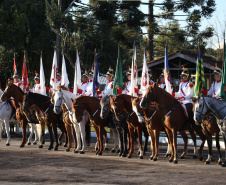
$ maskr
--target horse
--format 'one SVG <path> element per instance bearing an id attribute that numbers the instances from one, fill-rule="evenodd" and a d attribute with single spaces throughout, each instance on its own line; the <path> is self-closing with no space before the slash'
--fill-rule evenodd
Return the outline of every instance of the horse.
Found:
<path id="1" fill-rule="evenodd" d="M 42 122 L 45 122 L 48 128 L 49 133 L 50 137 L 50 145 L 47 150 L 49 150 L 53 149 L 53 144 L 54 140 L 53 139 L 52 128 L 54 133 L 56 144 L 53 151 L 57 151 L 58 149 L 59 144 L 58 140 L 57 127 L 59 127 L 61 131 L 61 135 L 59 137 L 59 142 L 62 138 L 64 133 L 65 135 L 66 142 L 64 146 L 65 148 L 67 145 L 67 134 L 66 129 L 62 120 L 61 119 L 62 114 L 55 114 L 53 111 L 53 105 L 50 101 L 50 97 L 46 96 L 40 94 L 29 92 L 25 95 L 24 94 L 23 103 L 23 111 L 25 114 L 28 120 L 32 119 L 34 117 L 32 113 L 32 116 L 30 110 L 35 111 L 35 112 L 37 119 Z"/>
<path id="2" fill-rule="evenodd" d="M 181 104 L 170 94 L 163 89 L 157 87 L 155 83 L 154 85 L 150 85 L 147 90 L 145 95 L 142 98 L 140 104 L 141 108 L 146 108 L 151 104 L 149 103 L 154 102 L 158 103 L 159 107 L 159 116 L 160 114 L 162 120 L 164 120 L 163 123 L 166 131 L 169 137 L 170 143 L 172 150 L 172 154 L 169 160 L 169 162 L 174 162 L 174 164 L 178 164 L 177 143 L 177 131 L 188 130 L 191 128 L 191 127 L 188 120 L 185 115 L 184 111 Z M 194 125 L 194 129 L 197 134 L 199 135 L 201 140 L 201 144 L 199 152 L 199 156 L 202 156 L 201 152 L 203 151 L 204 143 L 206 138 L 202 131 L 201 126 Z"/>
<path id="3" fill-rule="evenodd" d="M 124 118 L 126 118 L 126 122 L 127 122 L 130 135 L 130 142 L 129 140 L 130 146 L 130 151 L 127 157 L 130 158 L 131 158 L 134 152 L 134 147 L 133 147 L 135 142 L 134 135 L 134 130 L 135 128 L 138 134 L 138 142 L 140 147 L 139 150 L 140 155 L 139 156 L 140 159 L 143 159 L 144 149 L 143 151 L 142 142 L 142 130 L 147 128 L 144 125 L 139 123 L 138 120 L 137 116 L 133 110 L 132 109 L 131 95 L 121 94 L 119 95 L 115 96 L 110 99 L 111 108 L 114 112 L 117 120 L 120 121 Z M 148 141 L 147 139 L 146 143 Z"/>
<path id="4" fill-rule="evenodd" d="M 107 126 L 107 120 L 105 119 L 101 119 L 100 116 L 100 100 L 94 97 L 85 96 L 81 96 L 76 99 L 75 100 L 71 99 L 72 105 L 72 111 L 74 112 L 74 116 L 75 122 L 81 122 L 83 117 L 84 111 L 87 110 L 89 114 L 90 121 L 96 133 L 97 138 L 98 148 L 96 152 L 96 155 L 102 155 L 103 149 L 103 136 L 105 135 L 106 135 L 106 131 L 103 127 Z M 107 137 L 105 136 L 105 140 L 107 143 Z"/>
<path id="5" fill-rule="evenodd" d="M 86 134 L 85 127 L 90 125 L 88 123 L 86 126 L 87 120 L 88 122 L 89 115 L 87 111 L 84 111 L 83 117 L 81 121 L 82 122 L 76 122 L 73 118 L 73 112 L 71 111 L 71 107 L 72 103 L 71 102 L 71 98 L 74 99 L 78 98 L 78 96 L 74 94 L 69 91 L 63 86 L 58 86 L 58 90 L 54 90 L 53 101 L 54 107 L 53 109 L 56 114 L 58 114 L 62 112 L 62 106 L 64 103 L 68 110 L 68 116 L 70 121 L 74 126 L 75 131 L 76 133 L 77 143 L 77 147 L 74 151 L 74 153 L 78 153 L 80 148 L 81 148 L 80 154 L 84 154 L 86 145 L 85 146 L 86 140 L 86 138 L 84 138 L 90 134 L 90 132 Z M 82 140 L 82 149 L 81 146 L 81 138 Z M 68 124 L 70 124 L 69 121 Z M 67 133 L 70 134 L 72 133 Z"/>
<path id="6" fill-rule="evenodd" d="M 133 111 L 137 114 L 139 122 L 141 123 L 145 122 L 148 131 L 152 141 L 151 143 L 152 145 L 152 155 L 150 156 L 150 160 L 157 161 L 158 157 L 159 138 L 160 132 L 161 131 L 165 131 L 164 126 L 162 122 L 161 116 L 159 115 L 158 106 L 156 103 L 153 103 L 146 108 L 147 109 L 142 109 L 140 106 L 140 102 L 141 98 L 137 97 L 132 97 L 132 103 Z M 185 132 L 186 131 L 179 131 L 179 132 L 183 139 L 184 143 L 184 150 L 181 156 L 180 155 L 180 159 L 184 159 L 186 154 L 187 154 L 187 144 L 188 138 Z M 193 158 L 197 158 L 196 155 L 197 148 L 196 145 L 196 136 L 193 129 L 190 129 L 189 132 L 191 136 L 194 143 L 194 153 Z M 165 156 L 170 156 L 169 150 L 170 146 L 168 142 L 168 148 L 167 152 Z M 166 135 L 168 139 L 168 135 L 166 133 Z"/>
<path id="7" fill-rule="evenodd" d="M 114 115 L 114 114 L 111 113 L 110 104 L 110 99 L 112 95 L 106 95 L 101 98 L 100 103 L 101 108 L 100 117 L 103 119 L 107 119 L 108 116 L 109 118 L 109 114 L 111 114 L 110 116 L 113 121 L 113 123 L 115 126 L 119 136 L 119 149 L 120 149 L 119 153 L 119 157 L 126 157 L 127 153 L 128 155 L 127 144 L 127 140 L 128 126 L 126 122 L 126 120 L 121 121 L 117 121 Z M 115 148 L 116 143 L 113 144 L 115 144 L 114 147 Z M 116 141 L 116 138 L 115 139 Z"/>
<path id="8" fill-rule="evenodd" d="M 225 122 L 226 114 L 226 101 L 216 99 L 208 97 L 204 97 L 196 98 L 194 96 L 193 101 L 195 105 L 194 106 L 194 119 L 198 125 L 202 124 L 203 121 L 205 125 L 205 116 L 206 116 L 210 113 L 212 113 L 216 118 L 216 123 L 214 120 L 210 122 L 212 128 L 210 129 L 206 128 L 210 133 L 214 133 L 216 134 L 218 130 L 214 125 L 216 125 L 217 124 L 220 131 L 223 137 L 223 138 L 225 145 L 225 150 L 226 148 L 226 120 Z M 221 162 L 223 167 L 226 167 L 226 162 L 225 160 L 223 164 L 222 161 L 222 157 L 220 151 L 219 139 L 217 139 L 218 135 L 215 135 L 216 139 L 216 146 L 218 150 L 219 158 L 218 163 L 221 164 Z M 208 146 L 210 146 L 209 149 L 208 160 L 207 158 L 206 165 L 207 163 L 208 165 L 211 160 L 211 156 L 212 152 L 210 148 L 212 148 L 212 137 L 207 137 Z"/>
<path id="9" fill-rule="evenodd" d="M 10 100 L 12 97 L 13 99 L 13 103 L 16 110 L 16 118 L 20 123 L 22 130 L 22 141 L 20 147 L 24 147 L 26 143 L 27 136 L 26 133 L 26 129 L 28 122 L 27 118 L 26 117 L 21 109 L 20 104 L 21 104 L 23 100 L 24 92 L 17 86 L 13 84 L 9 84 L 6 88 L 4 92 L 1 97 L 2 102 L 3 101 Z M 33 144 L 37 144 L 36 143 L 38 136 L 36 128 L 34 124 L 38 124 L 39 123 L 37 119 L 34 119 L 32 123 L 30 121 L 29 123 L 31 127 L 31 133 L 28 140 L 28 145 L 30 144 L 30 140 L 32 137 L 32 135 L 35 131 L 35 140 Z M 44 138 L 43 136 L 42 138 L 42 142 L 40 146 L 38 147 L 42 148 L 44 143 L 45 143 Z"/>

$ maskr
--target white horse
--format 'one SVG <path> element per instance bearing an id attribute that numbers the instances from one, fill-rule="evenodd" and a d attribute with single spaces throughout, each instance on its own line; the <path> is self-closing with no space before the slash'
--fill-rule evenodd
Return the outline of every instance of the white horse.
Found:
<path id="1" fill-rule="evenodd" d="M 53 97 L 54 103 L 54 107 L 53 109 L 56 114 L 60 114 L 58 113 L 62 112 L 61 105 L 65 103 L 66 106 L 69 112 L 69 117 L 74 126 L 76 134 L 77 146 L 77 147 L 74 152 L 77 153 L 78 153 L 80 148 L 81 148 L 81 138 L 82 140 L 82 148 L 80 152 L 82 154 L 86 153 L 85 152 L 86 143 L 85 136 L 85 126 L 89 118 L 89 115 L 87 111 L 84 112 L 82 119 L 82 121 L 78 123 L 75 121 L 75 117 L 74 114 L 71 109 L 72 106 L 71 99 L 75 100 L 75 99 L 79 97 L 69 91 L 65 90 L 62 90 L 61 88 L 58 90 L 54 90 L 54 99 Z"/>

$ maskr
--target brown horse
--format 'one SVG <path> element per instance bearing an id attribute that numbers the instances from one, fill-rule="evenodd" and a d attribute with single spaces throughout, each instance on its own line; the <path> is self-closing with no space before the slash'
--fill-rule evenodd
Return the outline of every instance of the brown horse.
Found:
<path id="1" fill-rule="evenodd" d="M 220 130 L 217 123 L 216 117 L 211 113 L 210 113 L 206 115 L 202 121 L 201 125 L 204 131 L 205 135 L 207 139 L 208 147 L 208 158 L 205 162 L 205 164 L 210 164 L 210 162 L 212 158 L 213 154 L 212 147 L 212 133 L 215 137 L 216 141 L 216 147 L 218 151 L 219 161 L 218 159 L 218 164 L 221 165 L 222 165 L 222 157 L 220 149 L 219 138 L 219 134 Z"/>
<path id="2" fill-rule="evenodd" d="M 13 100 L 14 106 L 16 110 L 16 118 L 20 123 L 20 125 L 22 129 L 22 141 L 20 147 L 24 147 L 26 143 L 27 137 L 26 130 L 27 124 L 28 126 L 28 121 L 26 117 L 21 109 L 20 104 L 22 104 L 24 93 L 20 88 L 13 84 L 9 84 L 6 88 L 3 95 L 2 95 L 1 99 L 2 101 L 6 101 L 6 100 L 11 98 L 12 96 Z M 34 123 L 39 124 L 38 120 L 35 117 L 32 121 L 32 123 Z M 44 137 L 42 137 L 42 144 L 44 144 Z M 38 146 L 41 148 L 42 148 L 42 145 Z"/>
<path id="3" fill-rule="evenodd" d="M 142 131 L 145 126 L 143 124 L 139 123 L 137 116 L 133 110 L 132 109 L 131 95 L 121 94 L 120 94 L 120 95 L 112 97 L 110 101 L 112 111 L 113 109 L 117 120 L 120 121 L 124 118 L 127 118 L 127 122 L 130 136 L 129 138 L 130 147 L 130 151 L 128 155 L 128 158 L 131 158 L 134 152 L 134 147 L 133 147 L 135 142 L 134 131 L 134 129 L 136 129 L 138 134 L 138 142 L 140 147 L 139 150 L 140 154 L 138 158 L 143 159 L 143 155 L 142 138 Z"/>
<path id="4" fill-rule="evenodd" d="M 140 106 L 140 102 L 141 98 L 135 97 L 133 97 L 132 100 L 132 104 L 134 112 L 137 114 L 139 122 L 145 122 L 147 128 L 151 138 L 152 142 L 151 141 L 152 147 L 152 154 L 150 157 L 151 160 L 156 161 L 157 161 L 158 155 L 159 139 L 160 131 L 165 131 L 164 126 L 162 122 L 161 116 L 159 115 L 158 106 L 156 103 L 151 103 L 153 104 L 149 106 L 145 109 L 142 109 Z M 187 135 L 184 130 L 183 131 L 179 131 L 179 132 L 183 139 L 184 143 L 184 150 L 181 156 L 179 157 L 182 159 L 184 159 L 186 154 L 187 154 L 187 145 L 188 139 Z M 194 152 L 196 152 L 196 136 L 193 129 L 190 129 L 189 132 L 191 136 L 194 143 L 195 148 Z M 196 158 L 196 155 L 194 154 L 193 158 Z M 167 156 L 169 155 L 167 151 L 166 157 Z"/>
<path id="5" fill-rule="evenodd" d="M 142 108 L 147 108 L 150 104 L 151 102 L 155 102 L 159 104 L 159 114 L 164 121 L 163 123 L 166 131 L 169 137 L 170 143 L 172 150 L 172 156 L 170 157 L 169 162 L 173 162 L 176 164 L 178 163 L 177 146 L 177 131 L 188 130 L 190 129 L 189 121 L 187 119 L 184 114 L 183 108 L 182 108 L 180 104 L 174 97 L 164 90 L 156 86 L 156 83 L 155 85 L 151 85 L 147 90 L 145 95 L 142 99 L 140 104 Z M 194 128 L 195 132 L 199 135 L 202 141 L 202 143 L 200 147 L 200 152 L 202 151 L 204 144 L 206 138 L 202 131 L 201 126 L 194 126 Z"/>
<path id="6" fill-rule="evenodd" d="M 84 96 L 83 96 L 74 100 L 74 102 L 72 99 L 72 111 L 74 112 L 75 116 L 75 120 L 76 122 L 80 122 L 82 119 L 83 114 L 86 109 L 89 113 L 90 121 L 96 133 L 97 138 L 98 148 L 96 152 L 96 155 L 102 155 L 103 149 L 103 136 L 105 136 L 105 141 L 107 141 L 106 131 L 103 127 L 107 126 L 106 119 L 101 119 L 100 116 L 100 100 L 94 97 Z"/>

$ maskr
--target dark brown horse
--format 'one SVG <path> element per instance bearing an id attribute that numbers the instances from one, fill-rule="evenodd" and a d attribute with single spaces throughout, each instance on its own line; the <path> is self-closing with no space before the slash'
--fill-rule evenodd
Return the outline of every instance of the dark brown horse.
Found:
<path id="1" fill-rule="evenodd" d="M 40 121 L 45 122 L 48 128 L 50 137 L 50 145 L 48 149 L 49 150 L 53 149 L 53 139 L 52 128 L 54 133 L 56 144 L 54 150 L 58 150 L 59 143 L 58 140 L 57 127 L 59 127 L 62 132 L 60 137 L 62 137 L 64 133 L 65 135 L 66 142 L 64 146 L 66 147 L 68 141 L 66 129 L 64 124 L 61 118 L 62 114 L 55 114 L 53 111 L 53 105 L 50 101 L 50 97 L 46 96 L 40 94 L 28 92 L 24 97 L 23 102 L 23 111 L 28 119 L 32 119 L 32 115 L 30 114 L 30 110 L 34 110 L 36 114 L 37 119 Z"/>
<path id="2" fill-rule="evenodd" d="M 6 100 L 11 98 L 12 96 L 13 100 L 14 106 L 16 110 L 16 118 L 20 123 L 20 125 L 22 129 L 22 141 L 20 147 L 24 147 L 26 143 L 27 137 L 26 130 L 27 124 L 28 126 L 28 121 L 26 117 L 21 109 L 20 104 L 22 104 L 23 100 L 24 93 L 20 88 L 13 84 L 9 84 L 6 88 L 3 95 L 2 95 L 1 99 L 2 101 L 6 101 Z M 31 123 L 34 123 L 39 124 L 39 123 L 35 116 Z M 44 144 L 44 137 L 42 137 L 42 144 Z M 42 145 L 38 146 L 41 148 L 42 148 Z"/>
<path id="3" fill-rule="evenodd" d="M 145 122 L 147 128 L 151 138 L 152 142 L 151 141 L 152 147 L 152 154 L 150 157 L 151 161 L 153 158 L 153 161 L 157 161 L 158 156 L 158 152 L 159 142 L 160 131 L 165 131 L 164 126 L 162 122 L 161 116 L 159 115 L 158 106 L 156 103 L 151 103 L 153 104 L 149 106 L 145 109 L 142 109 L 140 106 L 140 102 L 141 98 L 135 97 L 133 97 L 132 100 L 132 104 L 134 112 L 137 114 L 139 122 Z M 179 132 L 183 139 L 184 143 L 184 150 L 180 158 L 183 159 L 187 153 L 187 145 L 188 139 L 187 135 L 184 130 L 183 131 L 179 131 Z M 193 129 L 190 129 L 189 132 L 191 136 L 194 143 L 195 149 L 194 151 L 195 153 L 193 157 L 194 158 L 196 158 L 196 136 Z M 167 151 L 166 157 L 167 156 L 169 155 Z M 169 148 L 169 143 L 168 146 Z"/>
<path id="4" fill-rule="evenodd" d="M 164 121 L 164 126 L 169 138 L 172 150 L 172 155 L 170 158 L 169 162 L 174 162 L 175 164 L 178 163 L 177 146 L 177 131 L 188 130 L 191 128 L 191 127 L 188 120 L 185 116 L 183 109 L 180 104 L 174 97 L 164 90 L 156 86 L 156 83 L 155 85 L 151 85 L 147 90 L 145 95 L 142 99 L 140 104 L 142 108 L 147 108 L 150 104 L 151 102 L 155 102 L 159 104 L 159 114 Z M 200 152 L 201 152 L 206 138 L 202 131 L 201 126 L 194 126 L 194 128 L 195 132 L 199 135 L 202 141 L 202 143 L 200 148 Z"/>
<path id="5" fill-rule="evenodd" d="M 135 128 L 138 134 L 138 142 L 140 147 L 139 150 L 140 154 L 138 158 L 143 159 L 143 153 L 144 153 L 142 145 L 142 134 L 143 128 L 145 128 L 144 124 L 139 123 L 137 116 L 133 110 L 132 109 L 131 95 L 122 94 L 117 96 L 112 97 L 110 101 L 111 107 L 113 109 L 117 120 L 120 121 L 124 119 L 122 118 L 128 118 L 126 119 L 128 126 L 128 128 L 130 136 L 129 142 L 130 144 L 130 151 L 128 155 L 128 158 L 131 158 L 134 152 L 134 147 L 133 147 L 135 142 L 134 131 Z"/>
<path id="6" fill-rule="evenodd" d="M 107 124 L 106 119 L 101 119 L 100 116 L 100 109 L 101 111 L 100 104 L 100 100 L 94 97 L 84 96 L 83 96 L 74 100 L 74 102 L 72 99 L 72 111 L 74 112 L 75 116 L 75 120 L 76 122 L 80 122 L 82 119 L 83 114 L 86 109 L 89 113 L 90 119 L 90 121 L 96 133 L 98 145 L 98 148 L 96 152 L 96 155 L 102 155 L 103 149 L 103 137 L 105 134 L 105 142 L 107 138 L 106 135 L 106 130 L 103 128 L 108 125 Z"/>

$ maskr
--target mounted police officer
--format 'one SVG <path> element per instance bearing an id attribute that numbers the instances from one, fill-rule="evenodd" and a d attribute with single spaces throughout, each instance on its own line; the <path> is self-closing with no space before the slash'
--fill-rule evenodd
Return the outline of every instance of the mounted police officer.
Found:
<path id="1" fill-rule="evenodd" d="M 220 68 L 216 66 L 218 65 L 216 63 L 215 69 L 213 73 L 215 81 L 213 83 L 212 81 L 211 87 L 209 91 L 207 91 L 203 89 L 201 89 L 202 94 L 212 96 L 212 98 L 221 99 L 220 94 L 221 82 L 221 78 L 222 72 Z"/>
<path id="2" fill-rule="evenodd" d="M 86 68 L 85 71 L 85 72 L 82 76 L 82 80 L 81 89 L 77 89 L 79 90 L 77 92 L 82 95 L 83 93 L 84 95 L 87 89 L 88 81 L 88 72 Z"/>
<path id="3" fill-rule="evenodd" d="M 164 68 L 163 71 L 160 76 L 161 85 L 160 83 L 159 87 L 161 88 L 165 90 L 166 90 L 165 78 L 164 75 Z M 173 92 L 173 87 L 171 84 L 171 88 Z"/>
<path id="4" fill-rule="evenodd" d="M 19 82 L 19 78 L 17 74 L 15 73 L 14 72 L 13 79 L 14 80 L 13 84 L 21 88 L 22 90 L 22 85 L 20 81 Z"/>

